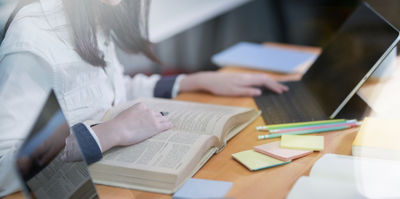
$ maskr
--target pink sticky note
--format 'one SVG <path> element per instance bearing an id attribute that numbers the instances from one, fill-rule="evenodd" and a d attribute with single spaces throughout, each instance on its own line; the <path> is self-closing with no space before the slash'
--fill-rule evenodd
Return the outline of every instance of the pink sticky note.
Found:
<path id="1" fill-rule="evenodd" d="M 302 157 L 310 154 L 314 151 L 310 150 L 300 150 L 281 148 L 280 145 L 280 141 L 276 141 L 278 142 L 273 142 L 262 145 L 256 146 L 255 145 L 254 150 L 258 152 L 280 160 L 283 161 L 288 161 Z"/>

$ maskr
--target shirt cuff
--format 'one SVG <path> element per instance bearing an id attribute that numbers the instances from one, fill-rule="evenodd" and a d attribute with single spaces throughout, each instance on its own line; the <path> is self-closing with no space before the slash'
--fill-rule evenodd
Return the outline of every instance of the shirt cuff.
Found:
<path id="1" fill-rule="evenodd" d="M 175 98 L 178 94 L 180 90 L 180 84 L 182 80 L 187 76 L 183 74 L 179 75 L 178 75 L 173 86 L 172 92 L 171 94 L 171 98 Z"/>
<path id="2" fill-rule="evenodd" d="M 73 132 L 78 143 L 85 160 L 87 164 L 91 164 L 101 159 L 102 158 L 102 154 L 100 146 L 94 137 L 92 136 L 95 132 L 91 133 L 91 128 L 88 128 L 85 124 L 81 123 L 78 123 L 72 127 Z"/>
<path id="3" fill-rule="evenodd" d="M 100 142 L 97 135 L 95 133 L 91 127 L 98 124 L 96 121 L 96 123 L 92 123 L 84 122 L 83 124 L 85 125 L 87 129 L 90 133 L 92 137 L 93 137 L 97 144 L 101 152 L 103 152 L 103 150 L 101 146 Z"/>
<path id="4" fill-rule="evenodd" d="M 154 90 L 154 97 L 166 98 L 170 98 L 172 97 L 172 93 L 175 82 L 178 76 L 167 76 L 169 77 L 164 77 L 159 80 L 156 84 Z"/>

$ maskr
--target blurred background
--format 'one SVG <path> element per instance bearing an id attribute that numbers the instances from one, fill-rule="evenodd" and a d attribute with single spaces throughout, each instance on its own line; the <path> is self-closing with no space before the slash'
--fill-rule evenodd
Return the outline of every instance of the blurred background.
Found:
<path id="1" fill-rule="evenodd" d="M 340 26 L 345 19 L 360 2 L 359 0 L 217 0 L 153 0 L 150 15 L 150 37 L 154 44 L 155 51 L 165 65 L 161 66 L 155 65 L 140 55 L 127 55 L 119 50 L 118 54 L 121 61 L 126 68 L 126 73 L 131 74 L 140 73 L 161 73 L 165 74 L 186 73 L 202 70 L 214 70 L 218 68 L 210 62 L 210 56 L 240 41 L 261 42 L 278 42 L 303 45 L 318 46 L 323 46 Z M 400 29 L 400 0 L 368 0 L 367 2 L 395 26 Z M 17 0 L 0 0 L 0 27 L 2 32 L 5 23 Z"/>

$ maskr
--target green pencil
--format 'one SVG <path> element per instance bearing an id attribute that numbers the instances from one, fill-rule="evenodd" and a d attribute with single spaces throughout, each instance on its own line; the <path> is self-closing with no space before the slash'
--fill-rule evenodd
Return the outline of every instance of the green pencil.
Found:
<path id="1" fill-rule="evenodd" d="M 299 135 L 308 134 L 319 133 L 331 131 L 343 130 L 346 129 L 351 128 L 351 126 L 338 126 L 340 127 L 335 127 L 319 129 L 307 130 L 300 131 L 296 131 L 284 133 L 277 134 L 259 135 L 258 138 L 259 140 L 273 138 L 277 138 L 282 136 L 283 135 Z"/>

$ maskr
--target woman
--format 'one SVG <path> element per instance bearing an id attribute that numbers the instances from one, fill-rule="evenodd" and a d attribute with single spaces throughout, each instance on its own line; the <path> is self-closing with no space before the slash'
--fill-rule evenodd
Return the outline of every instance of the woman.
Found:
<path id="1" fill-rule="evenodd" d="M 131 0 L 21 0 L 6 25 L 4 37 L 0 50 L 0 186 L 0 196 L 10 192 L 17 187 L 11 168 L 12 157 L 17 147 L 22 141 L 45 100 L 49 90 L 53 89 L 70 125 L 79 130 L 88 131 L 102 153 L 115 146 L 131 145 L 144 140 L 171 127 L 171 123 L 163 115 L 152 111 L 140 103 L 123 112 L 113 120 L 102 124 L 83 124 L 78 122 L 100 119 L 107 110 L 113 106 L 140 97 L 174 97 L 180 92 L 203 90 L 217 95 L 240 96 L 253 96 L 261 94 L 261 90 L 252 86 L 264 86 L 278 93 L 288 89 L 265 75 L 257 74 L 224 74 L 213 72 L 200 72 L 185 76 L 166 77 L 137 75 L 132 78 L 123 75 L 123 68 L 118 61 L 115 52 L 115 45 L 129 53 L 142 53 L 154 61 L 159 62 L 151 50 L 147 35 L 147 24 L 149 1 Z"/>

